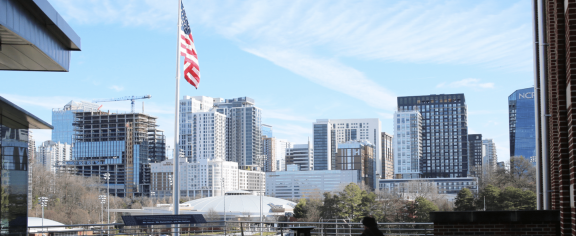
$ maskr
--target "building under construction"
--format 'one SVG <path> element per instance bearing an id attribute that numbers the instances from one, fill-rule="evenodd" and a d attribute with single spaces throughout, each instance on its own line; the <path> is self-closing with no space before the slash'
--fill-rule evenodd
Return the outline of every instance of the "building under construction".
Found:
<path id="1" fill-rule="evenodd" d="M 104 178 L 104 173 L 110 173 L 110 193 L 120 197 L 149 196 L 150 190 L 150 163 L 163 161 L 165 157 L 165 137 L 162 130 L 157 129 L 156 118 L 145 114 L 137 113 L 114 113 L 98 111 L 91 112 L 76 112 L 74 121 L 73 156 L 74 160 L 66 161 L 63 166 L 67 170 L 86 177 L 93 176 L 98 176 L 103 179 L 103 186 L 107 187 L 107 182 Z"/>

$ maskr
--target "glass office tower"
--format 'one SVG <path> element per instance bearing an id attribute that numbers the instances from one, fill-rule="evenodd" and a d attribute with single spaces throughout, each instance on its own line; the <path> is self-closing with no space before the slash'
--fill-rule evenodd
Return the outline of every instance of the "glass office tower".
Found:
<path id="1" fill-rule="evenodd" d="M 467 177 L 468 171 L 468 144 L 467 109 L 464 94 L 445 94 L 435 95 L 431 95 L 400 97 L 397 98 L 398 112 L 407 111 L 419 111 L 422 117 L 422 157 L 420 163 L 420 170 L 423 178 L 438 178 L 445 177 L 449 178 L 458 177 Z"/>
<path id="2" fill-rule="evenodd" d="M 73 144 L 74 126 L 73 128 L 74 114 L 75 112 L 94 111 L 98 109 L 99 105 L 95 103 L 70 101 L 69 103 L 65 105 L 62 109 L 53 109 L 52 114 L 52 121 L 54 128 L 52 132 L 52 141 L 69 144 Z"/>
<path id="3" fill-rule="evenodd" d="M 510 143 L 510 156 L 522 156 L 530 160 L 533 165 L 536 165 L 535 158 L 536 147 L 535 134 L 535 120 L 534 87 L 517 90 L 510 95 L 508 99 L 509 107 L 509 121 Z"/>
<path id="4" fill-rule="evenodd" d="M 261 128 L 262 132 L 262 135 L 268 137 L 268 138 L 273 137 L 272 125 L 271 127 L 271 125 L 263 124 L 262 124 Z"/>
<path id="5" fill-rule="evenodd" d="M 2 163 L 0 170 L 0 186 L 1 200 L 0 207 L 1 211 L 0 230 L 0 235 L 27 235 L 28 191 L 28 177 L 30 156 L 29 143 L 29 129 L 52 129 L 50 125 L 0 96 L 0 159 Z"/>

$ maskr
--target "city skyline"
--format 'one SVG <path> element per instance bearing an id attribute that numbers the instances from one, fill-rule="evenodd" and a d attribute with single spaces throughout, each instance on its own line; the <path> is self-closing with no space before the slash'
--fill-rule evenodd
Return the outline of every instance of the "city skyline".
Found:
<path id="1" fill-rule="evenodd" d="M 285 3 L 248 3 L 217 8 L 209 3 L 185 0 L 203 74 L 199 90 L 182 83 L 181 95 L 231 98 L 248 96 L 254 98 L 263 110 L 263 123 L 273 126 L 274 136 L 296 143 L 304 143 L 312 133 L 311 123 L 317 119 L 345 119 L 378 118 L 382 121 L 382 131 L 392 133 L 392 118 L 396 96 L 465 93 L 469 109 L 469 133 L 480 133 L 496 142 L 500 160 L 508 160 L 509 146 L 507 96 L 515 90 L 533 86 L 529 4 L 525 1 L 468 3 L 430 2 L 417 6 L 409 6 L 406 1 L 392 1 L 385 4 L 366 2 L 356 5 L 348 5 L 344 2 L 333 4 L 321 2 L 316 5 L 303 3 L 290 6 L 300 15 L 266 23 L 271 16 L 262 12 L 281 13 Z M 65 74 L 46 74 L 5 72 L 6 78 L 19 77 L 0 88 L 0 94 L 49 122 L 52 108 L 61 108 L 71 100 L 88 101 L 95 99 L 150 94 L 152 98 L 144 101 L 146 113 L 158 117 L 160 128 L 166 131 L 167 145 L 173 146 L 174 67 L 175 51 L 172 6 L 142 4 L 124 14 L 117 13 L 128 6 L 114 2 L 103 16 L 93 13 L 102 8 L 102 3 L 50 1 L 83 39 L 83 51 L 72 53 L 71 71 Z M 129 112 L 130 102 L 103 103 L 103 110 Z M 305 8 L 311 8 L 328 16 L 341 12 L 343 19 L 357 18 L 345 24 L 330 17 L 316 17 Z M 140 21 L 126 20 L 138 12 L 151 12 L 155 16 Z M 38 143 L 50 139 L 50 131 L 39 131 L 34 134 Z M 393 23 L 408 20 L 401 14 L 422 11 L 422 17 L 402 23 Z M 356 12 L 370 12 L 374 10 L 386 13 L 371 20 L 370 14 L 353 15 Z M 331 32 L 332 39 L 309 29 Z M 452 38 L 452 45 L 441 44 L 442 40 L 428 40 Z M 32 81 L 24 88 L 19 87 L 17 81 Z M 225 19 L 215 20 L 218 14 L 229 15 Z M 305 27 L 302 22 L 309 22 L 315 28 Z M 278 28 L 266 33 L 256 30 Z M 286 29 L 286 34 L 278 34 L 278 29 Z M 378 49 L 371 53 L 366 47 Z M 83 9 L 81 14 L 74 9 Z M 235 9 L 246 9 L 245 13 Z M 141 100 L 136 107 L 140 110 Z M 293 32 L 296 27 L 302 31 Z M 341 45 L 355 45 L 350 48 Z M 363 28 L 356 32 L 351 29 Z"/>

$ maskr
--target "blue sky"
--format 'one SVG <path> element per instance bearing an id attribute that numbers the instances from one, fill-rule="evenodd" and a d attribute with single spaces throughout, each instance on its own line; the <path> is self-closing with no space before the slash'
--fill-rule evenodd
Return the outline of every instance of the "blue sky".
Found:
<path id="1" fill-rule="evenodd" d="M 499 160 L 509 160 L 509 148 L 507 98 L 514 90 L 533 86 L 533 63 L 531 29 L 530 1 L 314 1 L 184 1 L 199 57 L 202 80 L 198 91 L 181 80 L 181 95 L 231 98 L 245 96 L 252 97 L 263 110 L 263 122 L 272 125 L 275 136 L 303 144 L 311 134 L 311 126 L 314 119 L 333 118 L 381 118 L 383 131 L 392 132 L 392 117 L 397 96 L 457 93 L 465 93 L 469 112 L 469 133 L 481 133 L 486 138 L 493 138 L 497 144 Z M 171 147 L 173 145 L 177 2 L 144 0 L 107 1 L 49 0 L 82 39 L 82 52 L 72 52 L 70 73 L 27 72 L 2 72 L 3 84 L 0 88 L 0 94 L 43 119 L 51 123 L 51 109 L 61 107 L 72 99 L 90 101 L 94 99 L 151 94 L 153 99 L 145 100 L 146 112 L 158 117 L 160 128 L 165 130 Z M 130 102 L 103 103 L 103 110 L 130 111 Z M 50 138 L 50 131 L 34 131 L 38 143 Z M 136 108 L 142 109 L 140 99 Z"/>

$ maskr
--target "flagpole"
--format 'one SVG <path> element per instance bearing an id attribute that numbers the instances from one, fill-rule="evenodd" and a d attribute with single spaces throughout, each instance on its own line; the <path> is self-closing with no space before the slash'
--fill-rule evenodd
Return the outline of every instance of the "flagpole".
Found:
<path id="1" fill-rule="evenodd" d="M 176 78 L 175 113 L 175 126 L 174 141 L 175 145 L 173 157 L 174 164 L 173 175 L 173 205 L 174 215 L 179 215 L 179 157 L 180 153 L 179 142 L 179 95 L 180 73 L 180 38 L 181 16 L 181 12 L 182 0 L 178 0 L 178 17 L 177 40 L 177 69 Z M 178 236 L 180 231 L 177 224 L 174 228 L 173 235 Z"/>

